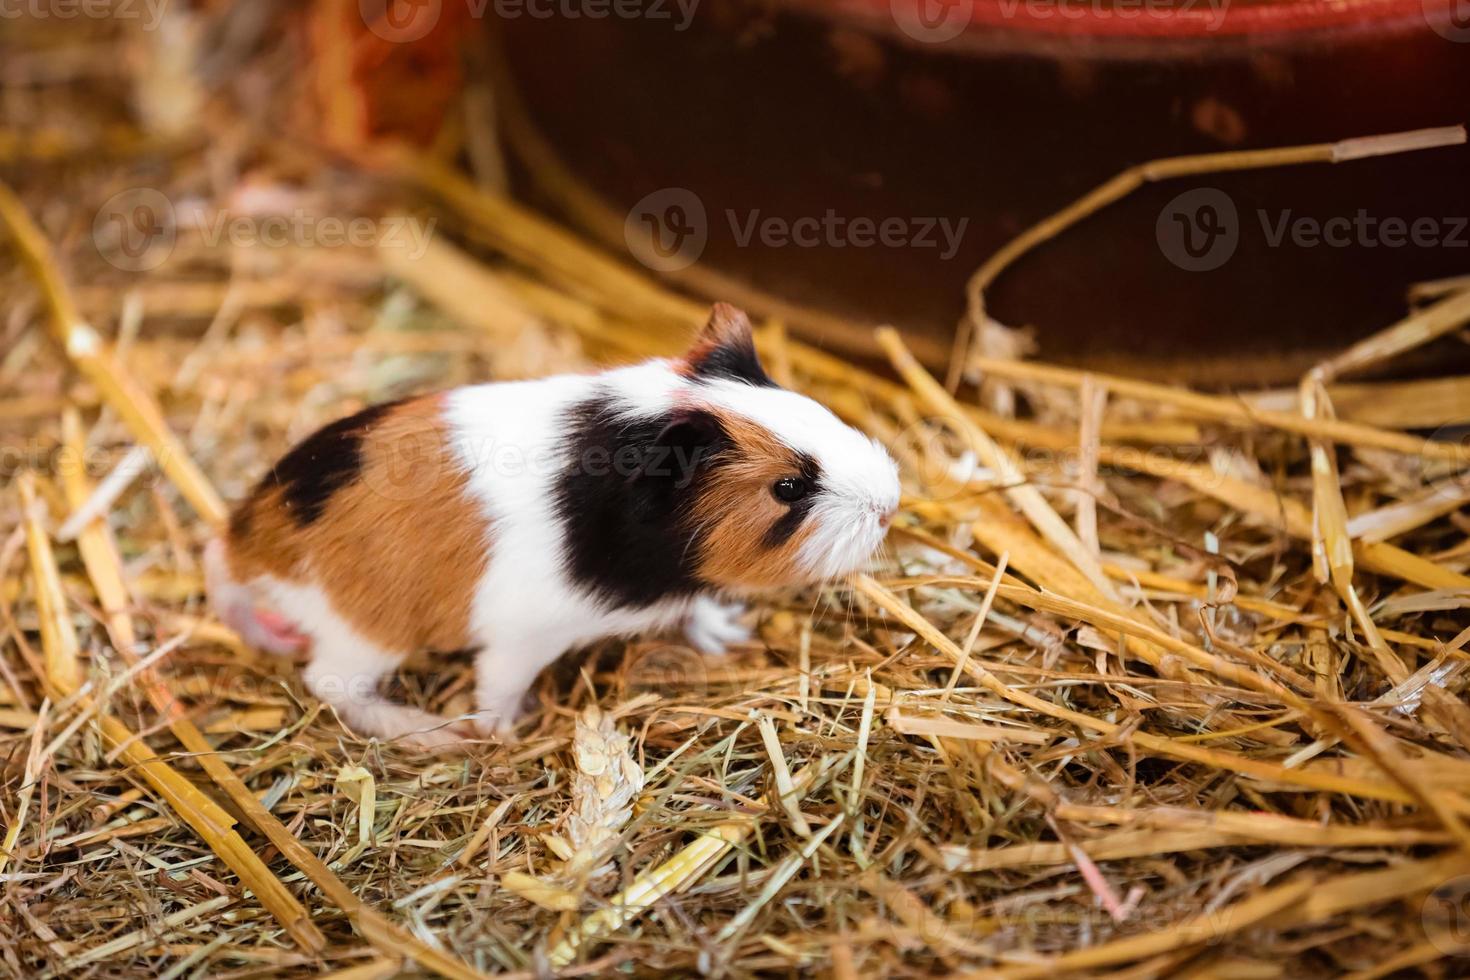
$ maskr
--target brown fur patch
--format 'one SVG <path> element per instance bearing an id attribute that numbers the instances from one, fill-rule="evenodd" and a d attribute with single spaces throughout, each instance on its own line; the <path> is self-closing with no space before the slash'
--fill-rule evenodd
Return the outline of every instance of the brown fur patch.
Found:
<path id="1" fill-rule="evenodd" d="M 241 582 L 262 573 L 321 586 L 337 612 L 364 636 L 390 651 L 451 650 L 470 645 L 469 623 L 473 594 L 489 560 L 489 525 L 478 504 L 468 495 L 468 478 L 449 446 L 438 395 L 396 405 L 362 436 L 360 473 L 330 497 L 320 518 L 305 527 L 294 524 L 277 487 L 269 487 L 246 503 L 232 526 L 229 545 L 232 572 Z"/>
<path id="2" fill-rule="evenodd" d="M 752 343 L 752 326 L 747 314 L 730 304 L 719 302 L 712 305 L 709 318 L 701 330 L 696 341 L 696 346 L 707 345 L 711 347 L 734 345 L 747 346 Z"/>
<path id="3" fill-rule="evenodd" d="M 718 344 L 699 340 L 681 356 L 673 361 L 673 370 L 682 377 L 692 379 L 696 377 L 699 367 L 704 361 L 718 350 Z"/>
<path id="4" fill-rule="evenodd" d="M 731 460 L 723 463 L 711 474 L 709 486 L 702 490 L 694 506 L 694 520 L 703 533 L 698 575 L 704 581 L 729 588 L 759 588 L 789 584 L 804 577 L 795 559 L 810 534 L 810 524 L 804 521 L 790 537 L 774 547 L 765 543 L 767 534 L 790 510 L 773 496 L 770 488 L 779 478 L 802 475 L 801 457 L 772 436 L 765 428 L 737 416 L 721 413 L 718 417 L 732 441 Z"/>
<path id="5" fill-rule="evenodd" d="M 238 582 L 246 582 L 265 573 L 289 581 L 297 578 L 295 570 L 301 559 L 302 536 L 283 501 L 283 490 L 277 485 L 261 485 L 234 509 L 227 534 L 226 558 L 231 577 Z"/>

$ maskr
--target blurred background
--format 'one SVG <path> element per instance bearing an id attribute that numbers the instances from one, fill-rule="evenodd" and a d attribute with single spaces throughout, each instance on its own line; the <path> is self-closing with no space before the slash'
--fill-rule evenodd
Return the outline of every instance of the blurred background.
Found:
<path id="1" fill-rule="evenodd" d="M 64 237 L 98 237 L 99 276 L 158 277 L 158 250 L 130 258 L 179 223 L 158 200 L 112 196 L 139 187 L 157 190 L 174 209 L 181 164 L 202 167 L 181 181 L 185 207 L 228 194 L 231 214 L 370 210 L 387 185 L 366 175 L 385 146 L 405 145 L 527 205 L 692 298 L 734 300 L 831 350 L 860 358 L 872 355 L 871 325 L 895 323 L 927 365 L 942 370 L 955 350 L 983 341 L 992 353 L 1035 352 L 1047 360 L 1211 385 L 1286 382 L 1325 354 L 1404 315 L 1416 284 L 1464 273 L 1470 256 L 1470 156 L 1463 145 L 1358 161 L 1209 173 L 1148 184 L 1018 259 L 987 290 L 985 312 L 1008 328 L 976 340 L 967 317 L 966 280 L 1005 243 L 1126 168 L 1164 157 L 1327 142 L 1463 122 L 1470 83 L 1470 21 L 1452 0 L 441 0 L 314 0 L 304 3 L 155 0 L 7 0 L 0 24 L 0 168 L 14 182 L 66 182 L 76 191 L 45 216 Z M 1407 375 L 1458 357 L 1463 345 L 1453 338 L 1396 367 Z M 87 184 L 99 160 L 122 158 L 133 176 Z M 165 275 L 190 261 L 171 252 Z"/>
<path id="2" fill-rule="evenodd" d="M 664 226 L 678 228 L 674 186 L 694 192 L 709 231 L 697 266 L 669 272 L 698 289 L 761 293 L 748 302 L 820 331 L 823 314 L 893 322 L 933 340 L 929 358 L 939 357 L 963 312 L 965 280 L 978 265 L 1026 228 L 1128 167 L 1161 157 L 1319 142 L 1463 122 L 1470 83 L 1470 31 L 1429 0 L 1329 3 L 1268 0 L 801 0 L 789 3 L 714 3 L 688 16 L 505 19 L 501 98 L 506 137 L 527 191 L 616 247 L 625 211 L 663 211 Z M 1294 243 L 1291 229 L 1336 218 L 1408 221 L 1470 214 L 1464 148 L 1337 167 L 1301 167 L 1187 178 L 1144 189 L 1059 238 L 996 282 L 988 308 L 1003 323 L 1031 326 L 1042 358 L 1133 372 L 1158 370 L 1199 381 L 1244 382 L 1293 378 L 1315 357 L 1402 315 L 1408 283 L 1467 270 L 1467 238 L 1385 244 L 1364 224 L 1336 243 Z M 835 217 L 814 247 L 775 247 L 761 226 Z M 894 230 L 865 246 L 856 233 L 863 219 Z M 1179 241 L 1182 219 L 1198 242 Z"/>

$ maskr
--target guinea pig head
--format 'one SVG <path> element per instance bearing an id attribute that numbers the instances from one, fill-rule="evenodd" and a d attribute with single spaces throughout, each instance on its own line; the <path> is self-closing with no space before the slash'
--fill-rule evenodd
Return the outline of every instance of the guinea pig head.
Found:
<path id="1" fill-rule="evenodd" d="M 817 402 L 774 384 L 762 368 L 754 348 L 749 320 L 732 307 L 720 303 L 695 344 L 680 362 L 680 369 L 692 382 L 680 408 L 684 418 L 700 421 L 680 423 L 681 439 L 702 432 L 707 455 L 679 508 L 693 533 L 698 578 L 709 585 L 733 589 L 750 589 L 808 582 L 839 576 L 860 568 L 880 545 L 898 505 L 900 491 L 896 464 L 880 443 L 846 424 Z"/>

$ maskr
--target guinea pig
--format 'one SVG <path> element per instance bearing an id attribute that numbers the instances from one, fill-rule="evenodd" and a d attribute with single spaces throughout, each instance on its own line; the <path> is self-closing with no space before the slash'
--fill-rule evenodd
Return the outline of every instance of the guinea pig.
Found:
<path id="1" fill-rule="evenodd" d="M 773 383 L 758 361 L 747 316 L 721 303 L 684 356 L 591 373 L 471 386 L 372 407 L 324 427 L 285 454 L 232 513 L 226 532 L 206 547 L 207 589 L 216 614 L 249 644 L 280 655 L 310 650 L 304 684 L 357 732 L 431 748 L 446 748 L 474 735 L 462 723 L 393 702 L 378 693 L 379 682 L 413 652 L 477 649 L 475 726 L 481 734 L 510 733 L 536 674 L 566 651 L 602 638 L 681 626 L 692 645 L 711 655 L 750 637 L 734 599 L 755 590 L 820 581 L 859 569 L 880 545 L 900 500 L 897 467 L 885 449 L 816 402 Z"/>

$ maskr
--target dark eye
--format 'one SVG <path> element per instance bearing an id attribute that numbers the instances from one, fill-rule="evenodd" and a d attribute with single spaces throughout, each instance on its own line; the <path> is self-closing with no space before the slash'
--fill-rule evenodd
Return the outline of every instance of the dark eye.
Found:
<path id="1" fill-rule="evenodd" d="M 808 487 L 805 481 L 797 477 L 786 477 L 778 480 L 773 484 L 772 491 L 777 499 L 786 503 L 793 503 L 803 498 L 808 492 Z"/>

